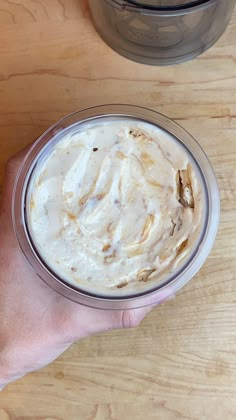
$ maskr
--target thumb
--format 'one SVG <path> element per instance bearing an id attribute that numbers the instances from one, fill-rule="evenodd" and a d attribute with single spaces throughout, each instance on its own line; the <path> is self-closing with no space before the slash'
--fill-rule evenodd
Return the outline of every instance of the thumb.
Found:
<path id="1" fill-rule="evenodd" d="M 26 156 L 31 147 L 31 144 L 25 148 L 15 155 L 9 159 L 6 165 L 4 180 L 3 192 L 1 210 L 10 214 L 11 210 L 12 196 L 15 180 L 20 167 Z"/>

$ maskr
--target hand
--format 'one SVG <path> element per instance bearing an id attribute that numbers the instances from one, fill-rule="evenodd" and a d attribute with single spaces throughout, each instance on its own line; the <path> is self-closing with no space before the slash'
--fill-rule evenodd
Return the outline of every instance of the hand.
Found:
<path id="1" fill-rule="evenodd" d="M 0 390 L 8 383 L 48 364 L 54 360 L 74 342 L 92 334 L 117 328 L 136 327 L 152 308 L 148 307 L 129 311 L 106 311 L 87 308 L 68 300 L 52 290 L 38 278 L 33 271 L 20 250 L 12 228 L 11 214 L 12 192 L 15 178 L 25 152 L 23 152 L 10 160 L 7 167 L 6 176 L 0 212 L 0 348 Z"/>

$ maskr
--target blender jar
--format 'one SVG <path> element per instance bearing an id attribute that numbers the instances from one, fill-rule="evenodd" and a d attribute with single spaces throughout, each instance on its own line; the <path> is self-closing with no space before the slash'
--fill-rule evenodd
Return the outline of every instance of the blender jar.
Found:
<path id="1" fill-rule="evenodd" d="M 170 65 L 189 60 L 205 51 L 215 43 L 223 33 L 229 23 L 235 4 L 235 0 L 203 0 L 199 1 L 173 0 L 144 0 L 140 1 L 108 0 L 89 0 L 92 17 L 97 31 L 109 46 L 125 57 L 141 63 L 153 65 Z"/>

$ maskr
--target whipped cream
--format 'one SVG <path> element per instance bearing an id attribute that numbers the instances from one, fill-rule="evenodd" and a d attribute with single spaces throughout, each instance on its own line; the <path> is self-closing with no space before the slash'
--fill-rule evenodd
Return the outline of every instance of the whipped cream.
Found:
<path id="1" fill-rule="evenodd" d="M 48 267 L 65 281 L 83 290 L 97 294 L 120 295 L 142 292 L 157 285 L 175 272 L 191 253 L 196 245 L 203 225 L 204 197 L 201 177 L 196 166 L 187 150 L 171 135 L 153 125 L 129 118 L 116 120 L 108 118 L 102 122 L 97 121 L 74 128 L 57 142 L 36 165 L 28 188 L 27 223 L 31 238 L 39 254 Z"/>

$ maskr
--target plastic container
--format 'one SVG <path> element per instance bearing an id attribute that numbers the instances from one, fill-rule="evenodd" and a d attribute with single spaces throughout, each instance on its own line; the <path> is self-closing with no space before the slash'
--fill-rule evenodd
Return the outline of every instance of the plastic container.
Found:
<path id="1" fill-rule="evenodd" d="M 145 306 L 163 301 L 182 287 L 194 276 L 204 263 L 213 245 L 218 227 L 220 211 L 220 199 L 216 179 L 208 159 L 199 145 L 183 128 L 164 116 L 148 109 L 127 105 L 105 105 L 84 110 L 73 114 L 66 117 L 47 130 L 32 146 L 24 160 L 18 173 L 13 194 L 12 215 L 15 232 L 21 249 L 29 263 L 40 278 L 51 287 L 69 299 L 84 305 L 101 309 L 124 310 Z M 196 245 L 182 265 L 177 270 L 151 289 L 139 294 L 112 296 L 105 296 L 88 293 L 69 284 L 53 272 L 45 263 L 40 256 L 31 238 L 27 224 L 27 193 L 32 175 L 40 161 L 65 134 L 72 134 L 78 129 L 83 128 L 83 124 L 90 122 L 96 122 L 117 118 L 121 119 L 126 117 L 150 123 L 170 134 L 187 150 L 199 174 L 205 200 L 205 210 L 199 236 L 196 241 Z"/>
<path id="2" fill-rule="evenodd" d="M 97 31 L 109 46 L 122 55 L 130 59 L 141 63 L 153 65 L 170 65 L 192 59 L 202 53 L 214 44 L 224 32 L 230 20 L 235 4 L 235 0 L 207 0 L 197 1 L 175 0 L 151 0 L 135 1 L 113 0 L 89 0 L 92 17 Z"/>

